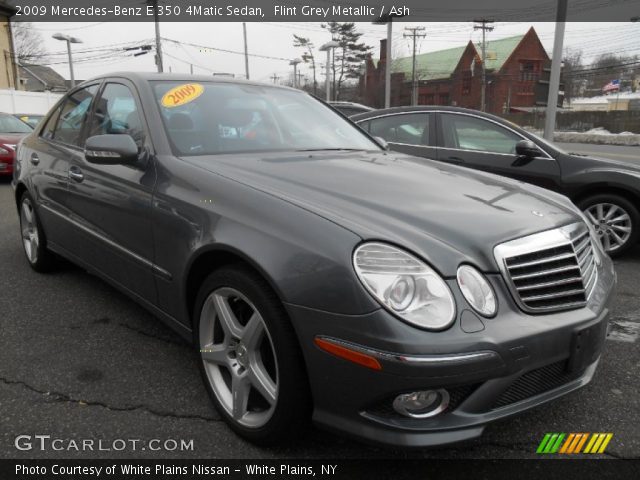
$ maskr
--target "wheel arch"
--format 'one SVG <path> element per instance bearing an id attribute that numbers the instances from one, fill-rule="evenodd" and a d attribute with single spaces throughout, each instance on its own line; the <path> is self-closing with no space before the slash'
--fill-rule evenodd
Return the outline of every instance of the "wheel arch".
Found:
<path id="1" fill-rule="evenodd" d="M 576 204 L 590 197 L 605 194 L 618 195 L 633 203 L 640 211 L 640 192 L 637 192 L 626 186 L 622 185 L 607 183 L 599 183 L 597 184 L 592 184 L 582 189 L 571 197 L 571 200 Z"/>
<path id="2" fill-rule="evenodd" d="M 195 301 L 200 287 L 208 275 L 214 270 L 232 264 L 241 264 L 249 268 L 266 281 L 281 302 L 284 303 L 282 293 L 274 281 L 259 264 L 249 256 L 237 249 L 229 245 L 219 244 L 202 248 L 194 254 L 187 267 L 183 287 L 183 296 L 188 315 L 188 319 L 193 326 Z"/>
<path id="3" fill-rule="evenodd" d="M 20 182 L 16 185 L 15 192 L 15 202 L 17 210 L 19 211 L 20 207 L 20 202 L 21 198 L 24 193 L 24 192 L 28 191 L 27 187 L 21 182 Z"/>

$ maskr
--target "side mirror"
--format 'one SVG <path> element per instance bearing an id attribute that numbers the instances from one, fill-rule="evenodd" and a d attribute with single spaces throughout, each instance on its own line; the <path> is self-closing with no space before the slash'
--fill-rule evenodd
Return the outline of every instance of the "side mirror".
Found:
<path id="1" fill-rule="evenodd" d="M 389 146 L 386 140 L 381 137 L 377 136 L 374 137 L 374 138 L 379 145 L 385 150 L 389 150 Z"/>
<path id="2" fill-rule="evenodd" d="M 138 148 L 135 142 L 131 136 L 124 134 L 108 134 L 104 135 L 98 135 L 90 137 L 86 140 L 85 149 L 85 157 L 87 161 L 91 163 L 107 165 L 128 164 L 135 163 L 138 159 Z"/>
<path id="3" fill-rule="evenodd" d="M 539 148 L 533 141 L 529 140 L 520 140 L 516 145 L 515 149 L 518 156 L 529 158 L 533 158 L 542 154 Z"/>

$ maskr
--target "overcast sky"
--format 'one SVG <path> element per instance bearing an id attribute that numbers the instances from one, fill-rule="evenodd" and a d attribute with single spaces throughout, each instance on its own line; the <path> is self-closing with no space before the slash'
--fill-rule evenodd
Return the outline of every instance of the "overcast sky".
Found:
<path id="1" fill-rule="evenodd" d="M 52 34 L 59 32 L 78 37 L 84 43 L 73 45 L 77 60 L 74 64 L 76 78 L 83 79 L 117 70 L 155 71 L 153 54 L 133 57 L 121 50 L 124 43 L 130 42 L 134 45 L 154 42 L 154 24 L 150 22 L 132 23 L 34 23 L 32 24 L 43 36 L 45 48 L 53 54 L 50 59 L 53 68 L 66 78 L 70 78 L 64 43 L 51 38 Z M 587 61 L 608 52 L 640 55 L 640 23 L 582 23 L 567 23 L 565 49 L 582 50 Z M 309 37 L 317 47 L 330 39 L 330 34 L 317 23 L 300 23 L 247 23 L 249 53 L 289 59 L 301 56 L 302 50 L 292 47 L 293 34 Z M 188 72 L 192 63 L 195 73 L 210 74 L 217 72 L 244 74 L 244 56 L 237 54 L 220 52 L 187 45 L 179 45 L 163 41 L 165 71 Z M 243 51 L 242 23 L 218 22 L 214 23 L 161 23 L 161 35 L 166 38 L 208 47 Z M 419 42 L 420 53 L 464 45 L 470 40 L 479 43 L 482 33 L 473 30 L 473 23 L 394 23 L 394 56 L 410 56 L 409 40 L 402 37 L 404 27 L 422 25 L 426 27 L 426 37 Z M 494 30 L 488 34 L 488 40 L 523 34 L 533 25 L 549 53 L 552 49 L 555 25 L 551 22 L 543 23 L 503 23 L 494 24 Z M 253 80 L 269 81 L 274 74 L 284 81 L 291 71 L 288 61 L 250 57 L 250 75 Z M 379 57 L 379 40 L 386 37 L 386 27 L 360 22 L 356 27 L 364 34 L 362 40 L 373 47 L 374 59 Z M 324 53 L 315 51 L 319 62 L 325 60 Z M 300 70 L 307 75 L 311 70 L 303 65 Z"/>

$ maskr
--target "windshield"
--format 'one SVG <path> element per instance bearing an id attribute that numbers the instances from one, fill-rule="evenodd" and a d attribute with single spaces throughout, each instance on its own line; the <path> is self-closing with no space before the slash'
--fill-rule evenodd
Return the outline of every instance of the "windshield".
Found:
<path id="1" fill-rule="evenodd" d="M 30 126 L 18 119 L 11 115 L 0 115 L 0 133 L 29 133 L 33 130 Z"/>
<path id="2" fill-rule="evenodd" d="M 380 150 L 379 146 L 362 132 L 359 127 L 346 120 L 325 105 L 304 93 L 275 87 L 226 83 L 157 81 L 152 83 L 167 134 L 176 155 L 182 156 L 261 151 L 364 150 Z"/>

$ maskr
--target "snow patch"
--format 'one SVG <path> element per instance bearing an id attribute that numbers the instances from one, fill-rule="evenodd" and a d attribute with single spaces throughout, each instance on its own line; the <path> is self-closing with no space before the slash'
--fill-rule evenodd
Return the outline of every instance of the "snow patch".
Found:
<path id="1" fill-rule="evenodd" d="M 612 133 L 602 127 L 597 127 L 584 132 L 577 132 L 573 131 L 563 132 L 556 131 L 554 134 L 554 141 L 566 143 L 585 143 L 630 146 L 640 146 L 640 134 L 630 132 Z M 542 132 L 529 127 L 524 128 L 538 135 L 542 135 Z"/>

